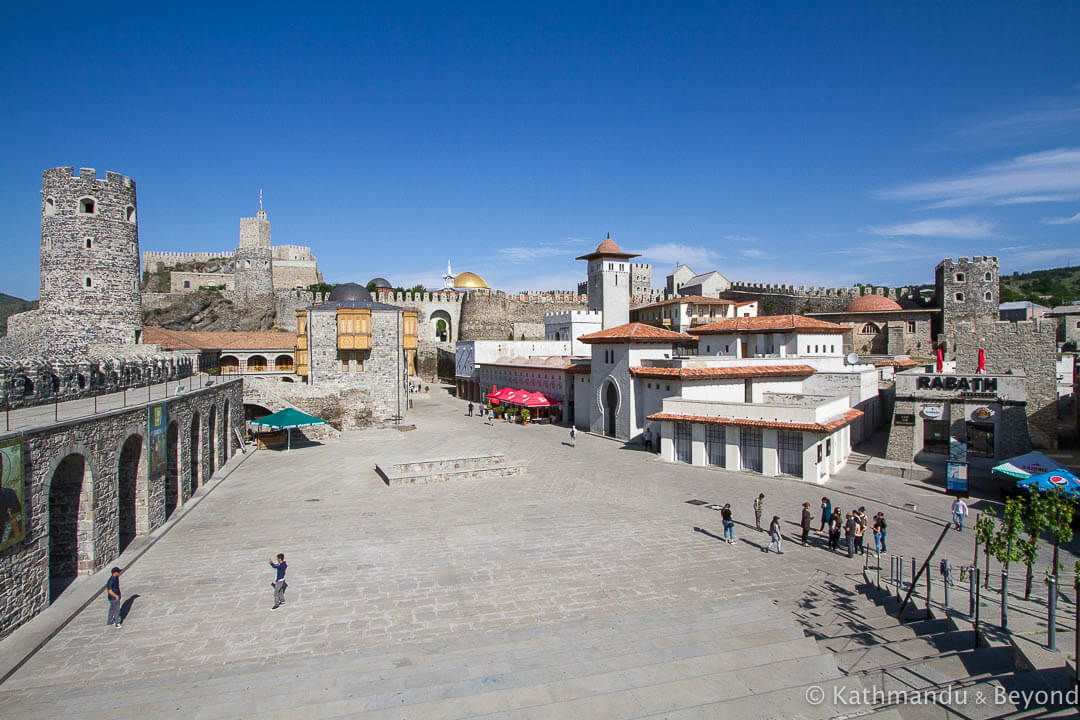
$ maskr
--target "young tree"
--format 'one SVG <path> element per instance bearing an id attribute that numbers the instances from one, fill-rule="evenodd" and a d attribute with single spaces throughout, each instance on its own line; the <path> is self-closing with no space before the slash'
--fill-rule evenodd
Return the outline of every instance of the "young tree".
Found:
<path id="1" fill-rule="evenodd" d="M 1023 511 L 1023 518 L 1024 530 L 1028 537 L 1018 541 L 1017 546 L 1026 567 L 1025 600 L 1030 599 L 1033 581 L 1033 567 L 1038 558 L 1038 544 L 1041 533 L 1047 526 L 1048 501 L 1038 490 L 1032 489 L 1025 501 Z"/>
<path id="2" fill-rule="evenodd" d="M 999 524 L 990 544 L 992 553 L 1002 566 L 1004 573 L 1008 572 L 1010 563 L 1020 559 L 1020 553 L 1017 546 L 1023 531 L 1023 500 L 1019 498 L 1009 498 L 1006 503 L 1003 519 Z M 1003 602 L 1007 602 L 1007 598 L 1003 597 Z"/>
<path id="3" fill-rule="evenodd" d="M 1047 496 L 1049 502 L 1047 526 L 1054 544 L 1053 548 L 1052 569 L 1053 576 L 1057 579 L 1058 571 L 1061 567 L 1059 561 L 1059 548 L 1060 544 L 1069 542 L 1073 538 L 1072 521 L 1075 509 L 1074 502 L 1059 491 L 1053 490 Z"/>
<path id="4" fill-rule="evenodd" d="M 976 554 L 980 543 L 984 549 L 985 564 L 984 577 L 984 587 L 989 588 L 989 564 L 995 532 L 994 514 L 992 509 L 988 508 L 979 515 L 975 528 L 975 533 Z"/>

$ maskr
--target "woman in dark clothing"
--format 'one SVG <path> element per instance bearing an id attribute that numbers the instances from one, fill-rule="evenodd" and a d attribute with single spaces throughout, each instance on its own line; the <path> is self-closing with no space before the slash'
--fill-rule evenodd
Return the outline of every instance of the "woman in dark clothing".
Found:
<path id="1" fill-rule="evenodd" d="M 843 521 L 840 509 L 835 508 L 829 521 L 828 529 L 829 541 L 829 548 L 837 552 L 841 533 Z"/>
<path id="2" fill-rule="evenodd" d="M 831 501 L 826 497 L 821 498 L 821 509 L 822 511 L 820 519 L 820 525 L 819 532 L 824 531 L 832 518 L 832 506 Z"/>
<path id="3" fill-rule="evenodd" d="M 810 508 L 810 503 L 804 502 L 802 507 L 801 526 L 802 533 L 801 538 L 802 545 L 804 546 L 808 545 L 808 537 L 811 529 L 812 515 Z"/>

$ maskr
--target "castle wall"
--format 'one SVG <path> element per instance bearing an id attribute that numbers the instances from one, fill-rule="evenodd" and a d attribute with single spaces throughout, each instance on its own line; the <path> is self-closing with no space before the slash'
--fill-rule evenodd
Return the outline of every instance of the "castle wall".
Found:
<path id="1" fill-rule="evenodd" d="M 235 285 L 235 273 L 207 273 L 170 271 L 170 292 L 184 294 L 196 291 L 202 287 L 210 287 L 223 286 L 231 290 Z"/>
<path id="2" fill-rule="evenodd" d="M 461 302 L 459 340 L 505 340 L 511 332 L 516 340 L 524 333 L 526 339 L 544 339 L 544 317 L 546 313 L 587 309 L 587 298 L 567 294 L 538 296 L 534 295 L 519 295 L 509 296 L 501 292 L 471 292 L 465 294 Z"/>
<path id="3" fill-rule="evenodd" d="M 979 347 L 985 350 L 986 370 L 988 374 L 1004 374 L 1014 370 L 1024 372 L 1027 395 L 1027 409 L 1029 432 L 1033 447 L 1053 449 L 1057 447 L 1056 324 L 1050 321 L 1042 320 L 1015 322 L 991 320 L 959 321 L 955 327 L 951 347 L 955 353 L 957 374 L 973 374 L 977 368 Z"/>
<path id="4" fill-rule="evenodd" d="M 313 284 L 322 283 L 322 275 L 318 270 L 316 261 L 288 260 L 279 260 L 275 258 L 272 262 L 272 284 L 275 289 L 285 289 L 306 288 Z"/>
<path id="5" fill-rule="evenodd" d="M 49 605 L 50 545 L 50 494 L 54 472 L 64 458 L 76 453 L 84 458 L 85 471 L 72 497 L 57 498 L 66 506 L 78 506 L 77 547 L 55 548 L 51 552 L 77 553 L 79 575 L 87 575 L 106 566 L 120 554 L 119 523 L 122 479 L 135 484 L 133 503 L 137 535 L 146 535 L 161 526 L 166 519 L 166 483 L 173 483 L 180 507 L 188 502 L 201 482 L 190 479 L 190 429 L 196 412 L 201 419 L 197 455 L 199 468 L 219 467 L 232 453 L 236 441 L 228 435 L 230 428 L 243 427 L 242 382 L 225 382 L 153 403 L 165 402 L 168 421 L 177 425 L 176 467 L 151 475 L 144 459 L 123 470 L 120 461 L 125 442 L 134 435 L 141 439 L 141 456 L 146 456 L 148 407 L 145 403 L 87 418 L 61 422 L 23 432 L 26 540 L 0 553 L 0 637 L 6 636 Z M 210 440 L 207 421 L 212 411 L 216 417 L 215 436 Z M 203 482 L 211 475 L 205 472 Z"/>
<path id="6" fill-rule="evenodd" d="M 142 267 L 144 272 L 154 273 L 160 270 L 174 267 L 180 264 L 203 262 L 218 259 L 229 262 L 233 261 L 234 251 L 220 252 L 178 252 L 144 251 L 142 255 Z"/>
<path id="7" fill-rule="evenodd" d="M 759 300 L 759 315 L 794 314 L 808 314 L 822 312 L 841 312 L 854 300 L 866 294 L 874 294 L 899 301 L 910 296 L 910 288 L 862 287 L 842 288 L 753 283 L 734 281 L 728 290 L 720 293 L 719 297 L 739 302 Z"/>

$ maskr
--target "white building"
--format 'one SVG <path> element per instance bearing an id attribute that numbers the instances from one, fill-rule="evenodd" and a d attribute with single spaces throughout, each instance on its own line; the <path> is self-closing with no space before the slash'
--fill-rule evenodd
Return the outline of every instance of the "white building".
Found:
<path id="1" fill-rule="evenodd" d="M 540 357 L 568 357 L 571 353 L 571 341 L 567 339 L 560 341 L 508 341 L 457 341 L 455 351 L 455 376 L 457 397 L 474 402 L 483 402 L 483 397 L 490 389 L 484 390 L 481 384 L 480 367 L 498 364 L 506 365 L 510 360 Z M 528 387 L 524 382 L 517 385 L 507 382 L 513 387 L 533 391 L 541 389 Z"/>
<path id="2" fill-rule="evenodd" d="M 690 328 L 715 322 L 723 319 L 737 317 L 750 317 L 758 315 L 758 300 L 738 302 L 731 300 L 695 295 L 689 295 L 669 299 L 635 308 L 630 311 L 630 320 L 634 322 L 642 322 L 678 332 L 687 332 Z"/>
<path id="3" fill-rule="evenodd" d="M 602 311 L 566 311 L 545 313 L 545 340 L 552 341 L 564 341 L 568 340 L 572 341 L 571 351 L 574 356 L 583 356 L 589 354 L 588 346 L 577 339 L 584 335 L 589 334 L 603 329 L 602 321 L 603 315 Z"/>

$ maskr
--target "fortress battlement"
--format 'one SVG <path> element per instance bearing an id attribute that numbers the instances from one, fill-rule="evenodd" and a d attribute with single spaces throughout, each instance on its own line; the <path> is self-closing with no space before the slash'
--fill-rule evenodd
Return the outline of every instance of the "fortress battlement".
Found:
<path id="1" fill-rule="evenodd" d="M 966 256 L 956 258 L 945 258 L 936 266 L 937 268 L 948 267 L 960 267 L 989 262 L 998 263 L 998 258 L 995 256 L 971 256 L 970 258 Z"/>
<path id="2" fill-rule="evenodd" d="M 546 312 L 544 315 L 545 321 L 558 322 L 569 322 L 572 320 L 586 320 L 601 321 L 603 316 L 603 312 L 598 310 L 565 310 L 567 311 Z"/>
<path id="3" fill-rule="evenodd" d="M 104 180 L 97 178 L 95 168 L 80 168 L 77 175 L 72 167 L 57 167 L 43 171 L 43 178 L 48 180 L 63 181 L 75 178 L 85 181 L 91 181 L 104 183 L 121 184 L 130 188 L 135 188 L 135 181 L 130 177 L 111 171 L 106 171 Z"/>
<path id="4" fill-rule="evenodd" d="M 178 380 L 192 376 L 194 363 L 191 358 L 180 353 L 164 352 L 157 345 L 131 346 L 139 353 L 131 352 L 113 356 L 83 356 L 40 358 L 18 358 L 0 355 L 0 395 L 8 408 L 26 407 L 101 395 L 171 380 Z"/>
<path id="5" fill-rule="evenodd" d="M 213 259 L 232 260 L 234 255 L 233 251 L 213 253 L 209 252 L 178 252 L 156 251 L 143 251 L 142 256 L 143 271 L 155 272 L 159 269 L 174 266 L 182 263 L 199 262 L 205 262 Z"/>

